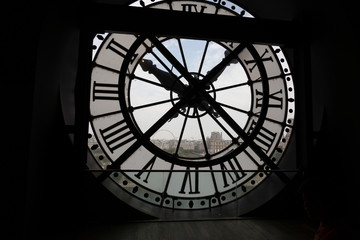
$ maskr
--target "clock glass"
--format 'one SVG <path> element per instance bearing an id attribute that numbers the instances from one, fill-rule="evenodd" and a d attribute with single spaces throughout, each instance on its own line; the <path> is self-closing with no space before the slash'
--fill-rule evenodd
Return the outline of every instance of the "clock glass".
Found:
<path id="1" fill-rule="evenodd" d="M 216 216 L 230 214 L 242 214 L 262 204 L 270 196 L 269 185 L 275 194 L 291 177 L 282 171 L 280 166 L 294 166 L 295 161 L 287 149 L 291 144 L 295 112 L 295 99 L 293 78 L 283 50 L 278 46 L 219 41 L 159 36 L 144 36 L 140 34 L 110 33 L 100 33 L 94 38 L 93 65 L 91 78 L 88 153 L 88 166 L 103 185 L 122 200 L 145 212 L 158 217 L 185 217 Z M 189 11 L 201 14 L 217 14 L 247 17 L 253 16 L 231 1 L 175 1 L 137 1 L 132 6 L 165 9 L 172 11 Z M 261 199 L 262 194 L 268 196 Z"/>

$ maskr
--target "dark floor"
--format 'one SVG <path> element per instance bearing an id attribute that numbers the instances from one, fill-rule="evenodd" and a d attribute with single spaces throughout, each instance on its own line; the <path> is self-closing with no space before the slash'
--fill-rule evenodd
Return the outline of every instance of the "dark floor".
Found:
<path id="1" fill-rule="evenodd" d="M 116 224 L 117 225 L 106 224 L 99 226 L 88 227 L 70 236 L 65 236 L 64 239 L 89 240 L 152 240 L 165 240 L 169 239 L 190 240 L 199 240 L 203 239 L 216 240 L 229 240 L 233 239 L 240 240 L 309 240 L 313 239 L 314 231 L 308 224 L 303 221 L 297 220 L 241 219 L 233 219 L 229 220 L 186 221 L 176 222 L 161 222 L 157 221 L 139 222 Z"/>

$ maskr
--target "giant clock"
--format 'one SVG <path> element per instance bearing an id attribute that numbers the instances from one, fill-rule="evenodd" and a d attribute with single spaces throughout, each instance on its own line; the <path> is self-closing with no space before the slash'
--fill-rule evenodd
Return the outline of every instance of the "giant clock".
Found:
<path id="1" fill-rule="evenodd" d="M 112 192 L 122 200 L 146 213 L 159 217 L 224 216 L 229 213 L 238 215 L 251 210 L 261 204 L 273 194 L 271 189 L 279 189 L 290 177 L 281 171 L 280 164 L 291 165 L 294 158 L 285 157 L 293 132 L 295 108 L 293 78 L 282 49 L 277 46 L 231 42 L 119 33 L 106 33 L 96 35 L 90 94 L 89 154 L 88 165 L 90 169 L 97 169 L 95 176 Z M 167 9 L 171 11 L 192 11 L 201 14 L 221 14 L 251 17 L 249 13 L 233 3 L 225 1 L 176 1 L 139 1 L 142 7 Z"/>

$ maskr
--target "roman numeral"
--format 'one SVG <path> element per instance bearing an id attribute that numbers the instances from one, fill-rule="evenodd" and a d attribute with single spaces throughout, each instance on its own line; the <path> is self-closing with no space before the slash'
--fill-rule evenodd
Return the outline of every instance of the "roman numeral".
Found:
<path id="1" fill-rule="evenodd" d="M 125 58 L 129 50 L 130 49 L 128 49 L 119 43 L 114 40 L 114 38 L 112 38 L 108 45 L 107 44 L 106 49 L 110 49 L 111 50 L 120 56 L 124 58 Z M 138 55 L 139 54 L 133 54 L 135 55 L 131 56 L 131 64 L 135 60 Z"/>
<path id="2" fill-rule="evenodd" d="M 282 109 L 283 105 L 282 89 L 279 90 L 279 91 L 272 93 L 269 96 L 269 102 L 268 107 L 277 108 L 278 108 Z M 264 93 L 256 89 L 256 107 L 262 107 L 263 94 Z"/>
<path id="3" fill-rule="evenodd" d="M 199 6 L 196 4 L 182 4 L 182 10 L 185 12 L 190 12 L 203 13 L 204 11 L 207 7 L 205 6 L 200 6 L 200 10 L 199 11 L 197 7 Z"/>
<path id="4" fill-rule="evenodd" d="M 181 189 L 179 192 L 179 193 L 184 194 L 186 193 L 185 190 L 188 185 L 189 192 L 187 193 L 191 194 L 195 194 L 200 193 L 199 188 L 199 175 L 198 168 L 195 168 L 195 171 L 190 171 L 190 167 L 187 167 L 184 177 L 182 182 Z"/>
<path id="5" fill-rule="evenodd" d="M 145 172 L 146 169 L 147 171 L 147 173 L 145 179 L 143 181 L 146 183 L 148 183 L 148 179 L 151 172 L 150 171 L 152 170 L 155 160 L 156 160 L 156 156 L 153 156 L 145 165 L 135 176 L 139 179 L 141 179 L 141 175 Z"/>
<path id="6" fill-rule="evenodd" d="M 245 61 L 246 65 L 250 65 L 252 66 L 248 66 L 250 67 L 248 68 L 251 73 L 257 65 L 257 64 L 256 60 L 245 60 L 244 58 L 244 63 Z M 269 57 L 265 57 L 266 54 L 270 52 L 266 48 L 264 52 L 260 57 L 263 62 L 268 61 L 274 62 L 273 61 L 273 60 L 271 56 Z"/>
<path id="7" fill-rule="evenodd" d="M 93 101 L 98 100 L 117 100 L 119 99 L 118 94 L 118 86 L 117 84 L 99 83 L 95 81 L 94 80 L 93 91 Z"/>
<path id="8" fill-rule="evenodd" d="M 224 184 L 224 188 L 229 186 L 228 179 L 229 178 L 230 178 L 233 184 L 240 180 L 241 179 L 246 176 L 246 173 L 244 173 L 242 168 L 240 164 L 236 158 L 232 158 L 226 162 L 228 164 L 222 163 L 220 165 L 222 171 L 223 169 L 222 176 Z M 228 170 L 230 171 L 225 171 Z"/>
<path id="9" fill-rule="evenodd" d="M 255 138 L 254 141 L 265 153 L 269 153 L 268 152 L 276 137 L 277 133 L 275 133 L 268 129 L 263 126 L 262 125 L 259 132 Z M 252 125 L 251 123 L 250 131 L 252 131 L 255 127 L 256 123 L 253 119 Z"/>
<path id="10" fill-rule="evenodd" d="M 122 120 L 104 129 L 99 129 L 101 135 L 112 154 L 116 149 L 117 149 L 129 142 L 135 139 L 134 135 L 128 138 L 126 137 L 132 134 L 130 130 L 126 124 L 125 120 Z"/>

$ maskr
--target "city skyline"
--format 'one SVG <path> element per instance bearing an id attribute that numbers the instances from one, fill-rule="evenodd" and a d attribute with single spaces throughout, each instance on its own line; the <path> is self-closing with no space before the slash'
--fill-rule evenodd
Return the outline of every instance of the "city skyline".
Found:
<path id="1" fill-rule="evenodd" d="M 179 139 L 151 139 L 151 141 L 154 145 L 163 150 L 170 153 L 176 153 L 178 150 L 177 154 L 184 157 L 201 157 L 205 155 L 207 150 L 208 154 L 213 154 L 221 151 L 231 144 L 233 142 L 230 140 L 226 140 L 222 138 L 222 132 L 211 132 L 211 135 L 206 137 L 205 141 L 202 139 L 191 140 L 187 139 L 182 139 L 179 146 Z"/>

